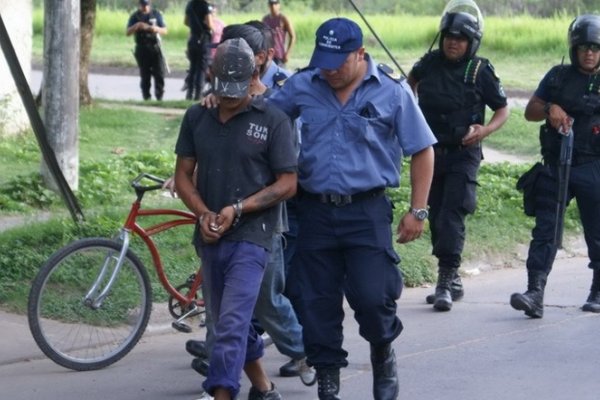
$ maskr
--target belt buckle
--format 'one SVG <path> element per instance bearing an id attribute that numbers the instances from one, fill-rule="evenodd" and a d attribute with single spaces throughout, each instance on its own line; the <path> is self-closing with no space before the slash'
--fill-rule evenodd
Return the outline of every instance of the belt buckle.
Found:
<path id="1" fill-rule="evenodd" d="M 331 194 L 333 195 L 329 195 L 330 201 L 333 204 L 337 207 L 339 207 L 347 205 L 352 203 L 352 196 L 348 195 Z"/>

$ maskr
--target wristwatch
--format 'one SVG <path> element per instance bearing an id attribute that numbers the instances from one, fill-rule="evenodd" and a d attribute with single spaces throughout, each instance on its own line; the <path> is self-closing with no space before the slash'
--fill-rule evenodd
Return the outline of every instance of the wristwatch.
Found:
<path id="1" fill-rule="evenodd" d="M 551 102 L 547 102 L 544 104 L 543 111 L 546 116 L 549 116 L 550 114 L 550 109 L 552 105 L 552 103 Z"/>
<path id="2" fill-rule="evenodd" d="M 422 221 L 423 221 L 428 218 L 429 213 L 427 209 L 425 208 L 421 209 L 417 208 L 410 208 L 410 212 L 417 220 Z"/>

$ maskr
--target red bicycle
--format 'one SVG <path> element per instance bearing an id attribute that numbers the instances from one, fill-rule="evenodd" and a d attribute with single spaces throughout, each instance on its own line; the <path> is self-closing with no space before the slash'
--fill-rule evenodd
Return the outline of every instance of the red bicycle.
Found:
<path id="1" fill-rule="evenodd" d="M 131 234 L 139 236 L 148 248 L 158 277 L 163 287 L 169 294 L 168 309 L 174 318 L 173 327 L 179 331 L 191 332 L 191 327 L 185 324 L 184 319 L 204 313 L 204 302 L 201 296 L 202 277 L 199 271 L 189 277 L 185 284 L 175 287 L 171 284 L 164 270 L 160 255 L 152 236 L 178 226 L 196 224 L 197 217 L 190 212 L 173 209 L 142 209 L 142 200 L 146 192 L 161 189 L 165 180 L 146 174 L 141 174 L 131 182 L 137 197 L 133 204 L 117 238 L 88 238 L 77 240 L 60 249 L 51 256 L 42 267 L 34 280 L 29 294 L 28 311 L 29 326 L 36 343 L 47 356 L 59 365 L 78 371 L 100 369 L 114 363 L 126 355 L 136 345 L 146 328 L 149 320 L 152 306 L 152 292 L 149 277 L 145 267 L 130 247 Z M 139 217 L 166 216 L 168 220 L 143 227 L 138 222 Z M 143 182 L 152 182 L 145 186 Z"/>

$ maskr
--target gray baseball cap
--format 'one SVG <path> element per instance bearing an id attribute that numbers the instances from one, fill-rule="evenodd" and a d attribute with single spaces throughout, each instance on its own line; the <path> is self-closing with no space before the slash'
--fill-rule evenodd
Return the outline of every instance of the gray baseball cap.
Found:
<path id="1" fill-rule="evenodd" d="M 213 88 L 214 94 L 218 96 L 238 98 L 245 97 L 248 93 L 249 87 L 255 68 L 255 60 L 253 51 L 245 40 L 241 38 L 234 38 L 223 41 L 217 48 L 212 66 L 213 78 Z"/>

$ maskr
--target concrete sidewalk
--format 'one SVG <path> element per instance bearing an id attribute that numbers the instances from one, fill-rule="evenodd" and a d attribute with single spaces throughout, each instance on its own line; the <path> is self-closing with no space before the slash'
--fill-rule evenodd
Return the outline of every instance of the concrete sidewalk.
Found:
<path id="1" fill-rule="evenodd" d="M 400 399 L 489 400 L 514 400 L 561 399 L 598 400 L 600 391 L 600 382 L 597 375 L 600 356 L 600 348 L 597 344 L 600 327 L 600 315 L 582 312 L 580 308 L 587 296 L 592 274 L 577 242 L 567 253 L 562 252 L 549 279 L 545 299 L 544 319 L 532 320 L 508 306 L 509 294 L 526 289 L 526 272 L 522 263 L 511 268 L 493 268 L 465 279 L 466 296 L 448 313 L 435 312 L 423 301 L 432 288 L 405 289 L 399 304 L 398 313 L 406 328 L 395 343 L 401 386 Z M 0 312 L 1 335 L 0 342 L 0 383 L 2 398 L 19 399 L 166 399 L 196 399 L 200 390 L 201 377 L 189 368 L 190 356 L 183 350 L 186 339 L 203 337 L 202 331 L 188 335 L 172 332 L 156 322 L 132 352 L 114 365 L 99 371 L 76 373 L 63 369 L 45 358 L 31 338 L 25 317 Z M 368 344 L 360 337 L 350 309 L 346 311 L 344 347 L 350 352 L 349 367 L 342 370 L 342 400 L 371 399 L 371 373 Z M 317 399 L 316 386 L 306 388 L 295 378 L 281 378 L 277 376 L 279 366 L 288 361 L 272 346 L 267 349 L 264 365 L 286 400 Z M 240 399 L 247 399 L 248 383 L 244 377 Z"/>

